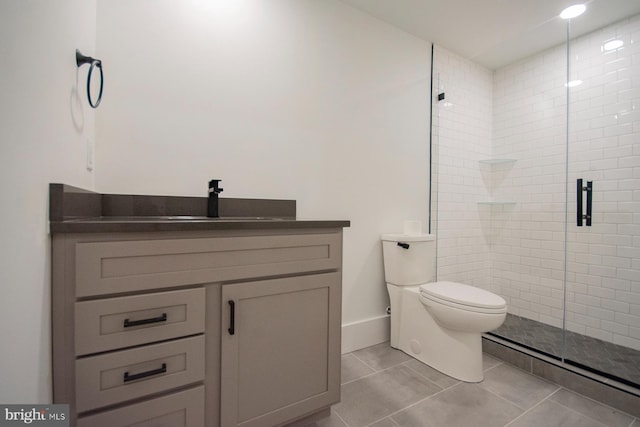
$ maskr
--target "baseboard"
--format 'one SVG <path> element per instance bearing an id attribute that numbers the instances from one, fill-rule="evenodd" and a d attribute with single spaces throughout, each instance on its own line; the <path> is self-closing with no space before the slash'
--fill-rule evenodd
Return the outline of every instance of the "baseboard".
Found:
<path id="1" fill-rule="evenodd" d="M 377 317 L 363 320 L 342 325 L 342 354 L 348 353 L 357 350 L 390 340 L 390 315 L 384 315 Z"/>

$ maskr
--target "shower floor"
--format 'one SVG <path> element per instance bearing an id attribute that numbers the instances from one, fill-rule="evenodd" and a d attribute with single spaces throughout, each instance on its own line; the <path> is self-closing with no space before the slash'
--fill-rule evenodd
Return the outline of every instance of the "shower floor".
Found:
<path id="1" fill-rule="evenodd" d="M 565 361 L 580 367 L 588 369 L 636 387 L 640 387 L 640 351 L 576 333 L 566 331 L 566 344 Z M 562 358 L 563 352 L 563 330 L 540 322 L 511 314 L 507 314 L 507 318 L 501 327 L 490 333 L 499 337 L 530 348 L 556 358 Z"/>

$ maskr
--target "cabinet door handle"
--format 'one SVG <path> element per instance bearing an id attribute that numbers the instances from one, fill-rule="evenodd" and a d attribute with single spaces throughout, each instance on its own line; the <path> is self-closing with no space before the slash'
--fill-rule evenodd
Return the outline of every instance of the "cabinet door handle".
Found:
<path id="1" fill-rule="evenodd" d="M 166 313 L 162 313 L 162 315 L 157 317 L 138 320 L 134 321 L 130 321 L 128 318 L 124 320 L 123 328 L 124 326 L 124 328 L 143 325 L 148 324 L 157 323 L 167 321 L 167 315 Z"/>
<path id="2" fill-rule="evenodd" d="M 129 373 L 125 371 L 123 381 L 126 382 L 132 381 L 160 374 L 167 373 L 167 367 L 166 363 L 163 363 L 161 368 L 156 369 L 144 372 L 137 374 L 129 375 Z"/>
<path id="3" fill-rule="evenodd" d="M 230 326 L 228 329 L 228 331 L 230 335 L 234 335 L 235 333 L 235 303 L 233 300 L 229 300 L 228 303 L 230 307 Z"/>

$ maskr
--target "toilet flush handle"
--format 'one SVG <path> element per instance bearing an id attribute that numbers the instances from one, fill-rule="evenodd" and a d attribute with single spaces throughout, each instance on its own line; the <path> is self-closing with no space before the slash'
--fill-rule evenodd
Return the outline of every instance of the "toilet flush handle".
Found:
<path id="1" fill-rule="evenodd" d="M 411 246 L 407 243 L 403 242 L 398 242 L 397 245 L 398 246 L 402 247 L 404 249 L 409 249 L 410 247 Z"/>

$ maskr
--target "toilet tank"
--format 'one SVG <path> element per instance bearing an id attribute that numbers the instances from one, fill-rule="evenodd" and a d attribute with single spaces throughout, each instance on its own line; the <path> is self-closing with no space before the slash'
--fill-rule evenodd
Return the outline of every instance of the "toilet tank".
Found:
<path id="1" fill-rule="evenodd" d="M 399 286 L 406 286 L 417 285 L 435 281 L 435 247 L 436 245 L 435 236 L 430 234 L 424 235 L 382 234 L 382 240 L 385 278 L 386 282 Z"/>

